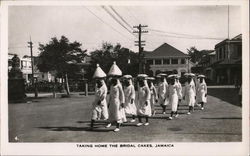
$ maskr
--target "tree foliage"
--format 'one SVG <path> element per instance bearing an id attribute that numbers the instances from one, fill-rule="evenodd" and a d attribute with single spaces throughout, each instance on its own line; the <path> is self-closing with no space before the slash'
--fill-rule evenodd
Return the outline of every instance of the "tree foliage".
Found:
<path id="1" fill-rule="evenodd" d="M 208 54 L 209 53 L 213 51 L 214 50 L 202 50 L 200 51 L 195 48 L 197 47 L 190 47 L 188 50 L 187 48 L 188 54 L 190 57 L 192 62 L 194 63 L 198 63 L 202 60 L 203 56 Z"/>
<path id="2" fill-rule="evenodd" d="M 55 36 L 53 39 L 52 37 L 50 42 L 46 44 L 39 44 L 39 48 L 40 54 L 38 58 L 37 68 L 42 72 L 54 71 L 54 72 L 58 74 L 55 76 L 63 78 L 65 83 L 67 94 L 69 94 L 68 80 L 68 76 L 72 78 L 75 74 L 80 72 L 81 68 L 77 64 L 77 63 L 81 63 L 86 55 L 86 50 L 82 50 L 81 48 L 82 44 L 76 41 L 72 42 L 71 42 L 64 36 L 60 36 L 62 37 L 58 40 Z"/>
<path id="3" fill-rule="evenodd" d="M 76 41 L 72 42 L 71 42 L 64 36 L 60 36 L 62 37 L 58 40 L 55 36 L 53 39 L 52 37 L 50 42 L 46 44 L 40 44 L 39 47 L 40 53 L 37 66 L 40 71 L 42 72 L 55 71 L 58 73 L 58 76 L 67 74 L 71 75 L 75 73 L 80 71 L 80 67 L 75 64 L 82 62 L 84 58 L 86 55 L 86 50 L 82 50 L 81 48 L 82 44 Z"/>
<path id="4" fill-rule="evenodd" d="M 92 52 L 91 53 L 90 58 L 91 56 L 91 62 L 90 69 L 89 67 L 86 76 L 87 79 L 92 79 L 93 74 L 96 68 L 96 64 L 98 63 L 105 73 L 108 73 L 110 68 L 115 60 L 116 62 L 116 63 L 123 73 L 123 75 L 128 74 L 133 75 L 131 76 L 136 76 L 138 72 L 138 54 L 133 52 L 127 48 L 122 47 L 120 44 L 113 45 L 109 43 L 103 43 L 102 48 L 99 49 Z"/>

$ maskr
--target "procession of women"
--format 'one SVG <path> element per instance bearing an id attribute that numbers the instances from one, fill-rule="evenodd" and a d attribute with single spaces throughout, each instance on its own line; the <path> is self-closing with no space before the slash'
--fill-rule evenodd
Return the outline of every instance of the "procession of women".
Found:
<path id="1" fill-rule="evenodd" d="M 145 74 L 138 74 L 136 78 L 134 78 L 130 75 L 124 75 L 114 61 L 107 75 L 98 64 L 94 73 L 93 78 L 96 84 L 95 93 L 95 99 L 92 105 L 91 130 L 95 127 L 93 126 L 97 120 L 108 120 L 107 128 L 114 126 L 114 132 L 120 131 L 121 124 L 129 122 L 134 122 L 138 119 L 136 126 L 148 126 L 150 123 L 150 117 L 155 116 L 156 112 L 155 106 L 160 105 L 162 109 L 163 119 L 171 120 L 179 116 L 178 109 L 180 104 L 186 105 L 188 108 L 187 114 L 189 115 L 194 112 L 194 106 L 198 105 L 202 111 L 207 101 L 207 87 L 204 75 L 196 75 L 192 73 L 188 73 L 184 74 L 185 78 L 185 84 L 182 85 L 179 80 L 180 76 L 177 74 L 172 74 L 168 75 L 164 73 L 160 73 L 155 77 L 150 77 Z M 110 84 L 109 97 L 107 97 L 108 93 L 108 88 L 105 82 L 106 78 Z M 170 116 L 166 115 L 167 106 L 171 108 Z M 131 120 L 126 119 L 131 117 Z"/>

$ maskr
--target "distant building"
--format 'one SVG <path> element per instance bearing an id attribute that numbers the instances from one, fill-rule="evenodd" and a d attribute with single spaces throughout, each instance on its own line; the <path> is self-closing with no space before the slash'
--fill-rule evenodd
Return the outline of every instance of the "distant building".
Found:
<path id="1" fill-rule="evenodd" d="M 213 68 L 212 69 L 211 65 L 216 62 L 216 51 L 211 51 L 209 52 L 208 52 L 202 56 L 201 60 L 192 68 L 192 72 L 196 73 L 203 74 L 205 75 L 207 79 L 212 80 L 214 80 L 214 76 L 215 76 Z"/>
<path id="2" fill-rule="evenodd" d="M 20 58 L 20 67 L 19 67 L 21 70 L 23 74 L 23 78 L 27 81 L 25 82 L 29 82 L 32 76 L 31 60 L 32 59 L 28 58 L 26 55 L 22 58 Z M 12 61 L 12 57 L 13 58 L 15 54 L 9 53 L 8 54 L 8 70 L 9 72 L 12 67 L 11 65 Z"/>
<path id="3" fill-rule="evenodd" d="M 22 56 L 24 57 L 20 59 L 21 61 L 21 68 L 20 68 L 23 73 L 24 80 L 25 78 L 27 82 L 31 82 L 32 75 L 32 71 L 31 58 L 29 56 L 25 55 L 26 56 Z"/>
<path id="4" fill-rule="evenodd" d="M 204 65 L 205 69 L 204 73 L 208 79 L 213 80 L 215 78 L 215 74 L 213 68 L 211 66 L 215 61 L 216 63 L 216 52 L 214 51 L 212 52 L 207 55 L 206 56 L 207 59 L 206 60 L 203 65 Z"/>
<path id="5" fill-rule="evenodd" d="M 91 63 L 91 57 L 88 55 L 86 55 L 81 63 L 77 63 L 77 65 L 81 67 L 81 71 L 79 73 L 80 77 L 82 77 L 83 78 L 86 73 L 87 69 L 90 67 Z"/>
<path id="6" fill-rule="evenodd" d="M 28 83 L 32 81 L 32 74 L 31 57 L 26 55 L 21 58 L 20 59 L 20 68 L 23 74 L 23 77 Z M 44 73 L 39 71 L 37 68 L 36 63 L 37 57 L 34 57 L 34 77 L 36 77 L 38 81 L 49 81 L 49 82 L 53 80 L 53 75 L 49 72 Z M 9 64 L 8 67 L 9 72 L 11 68 L 11 60 L 14 56 L 16 54 L 9 53 L 8 56 L 8 62 Z"/>
<path id="7" fill-rule="evenodd" d="M 8 72 L 11 70 L 12 66 L 12 58 L 13 58 L 15 54 L 11 53 L 8 53 Z"/>
<path id="8" fill-rule="evenodd" d="M 170 74 L 174 72 L 176 72 L 180 75 L 182 75 L 187 72 L 189 72 L 191 68 L 193 65 L 194 64 L 189 61 L 189 56 L 181 51 L 166 43 L 164 43 L 153 51 L 151 52 L 145 52 L 145 64 L 146 64 L 145 68 L 150 68 L 148 69 L 144 69 L 147 71 L 146 73 L 152 76 L 154 76 L 158 74 L 159 73 L 164 72 Z"/>
<path id="9" fill-rule="evenodd" d="M 241 83 L 242 76 L 242 35 L 240 34 L 235 37 L 231 39 L 226 39 L 219 43 L 215 45 L 215 52 L 216 50 L 215 58 L 216 62 L 211 65 L 211 68 L 213 68 L 215 76 L 214 76 L 216 83 L 225 84 L 234 84 Z"/>

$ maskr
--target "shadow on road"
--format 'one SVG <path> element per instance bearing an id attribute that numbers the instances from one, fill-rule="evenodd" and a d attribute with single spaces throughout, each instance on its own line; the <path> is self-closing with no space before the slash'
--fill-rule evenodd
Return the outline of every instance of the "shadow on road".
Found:
<path id="1" fill-rule="evenodd" d="M 238 89 L 232 88 L 208 88 L 208 95 L 221 99 L 221 100 L 237 106 L 242 107 L 242 106 L 239 102 L 238 91 L 239 93 Z"/>
<path id="2" fill-rule="evenodd" d="M 212 118 L 203 118 L 203 117 L 200 119 L 240 119 L 241 120 L 243 118 L 239 117 L 226 117 Z"/>
<path id="3" fill-rule="evenodd" d="M 65 126 L 61 127 L 37 127 L 37 128 L 50 130 L 51 131 L 88 131 L 92 132 L 90 131 L 95 132 L 106 132 L 113 131 L 112 129 L 108 129 L 101 127 L 103 128 L 96 127 L 95 125 L 94 129 L 92 129 L 89 127 L 74 127 L 68 126 Z"/>
<path id="4" fill-rule="evenodd" d="M 108 124 L 110 122 L 106 120 L 98 120 L 94 122 L 96 123 L 94 124 Z M 90 120 L 85 120 L 87 121 L 78 121 L 75 123 L 90 123 Z"/>
<path id="5" fill-rule="evenodd" d="M 243 135 L 240 133 L 226 133 L 222 132 L 220 133 L 216 132 L 218 133 L 174 133 L 177 134 L 195 134 L 208 135 Z"/>
<path id="6" fill-rule="evenodd" d="M 134 126 L 135 128 L 137 126 L 136 123 L 122 123 L 121 126 L 124 127 Z"/>
<path id="7" fill-rule="evenodd" d="M 172 128 L 168 128 L 168 130 L 173 131 L 182 131 L 183 129 L 176 127 Z"/>

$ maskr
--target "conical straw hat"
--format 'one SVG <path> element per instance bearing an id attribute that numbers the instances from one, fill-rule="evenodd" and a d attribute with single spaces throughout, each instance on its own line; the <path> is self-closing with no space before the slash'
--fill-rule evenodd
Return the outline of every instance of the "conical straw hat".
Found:
<path id="1" fill-rule="evenodd" d="M 113 63 L 113 64 L 110 69 L 108 75 L 113 76 L 122 76 L 122 72 L 116 64 L 115 60 Z"/>
<path id="2" fill-rule="evenodd" d="M 106 75 L 104 71 L 100 68 L 99 64 L 97 64 L 97 67 L 94 73 L 93 78 L 102 78 L 106 77 Z"/>

